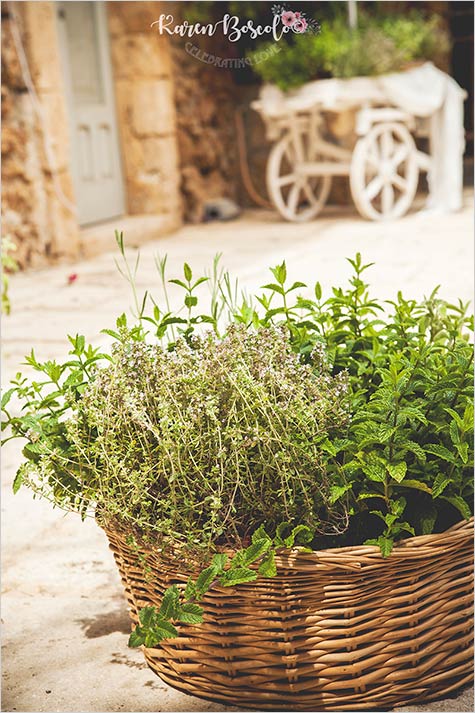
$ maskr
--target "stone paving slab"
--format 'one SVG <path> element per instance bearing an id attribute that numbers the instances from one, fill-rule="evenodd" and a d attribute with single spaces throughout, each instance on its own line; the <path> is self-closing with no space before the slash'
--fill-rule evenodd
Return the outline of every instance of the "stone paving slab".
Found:
<path id="1" fill-rule="evenodd" d="M 237 711 L 178 693 L 160 681 L 147 668 L 139 651 L 127 649 L 128 617 L 120 582 L 105 537 L 92 520 L 81 523 L 78 517 L 52 509 L 48 503 L 34 500 L 27 490 L 12 496 L 11 484 L 21 456 L 19 445 L 10 441 L 3 450 L 2 517 L 3 661 L 2 711 L 91 711 Z M 447 217 L 416 212 L 393 224 L 366 223 L 351 212 L 328 213 L 312 223 L 300 225 L 279 222 L 273 212 L 251 211 L 233 223 L 187 226 L 174 235 L 142 246 L 138 288 L 155 290 L 158 284 L 153 255 L 169 253 L 170 276 L 176 276 L 186 259 L 197 272 L 210 266 L 214 253 L 223 252 L 223 262 L 249 291 L 268 280 L 267 268 L 286 258 L 290 279 L 322 282 L 324 289 L 344 281 L 350 272 L 344 258 L 360 251 L 366 261 L 375 261 L 378 265 L 368 276 L 377 297 L 392 298 L 400 288 L 409 296 L 421 297 L 440 283 L 443 298 L 471 300 L 473 283 L 472 198 L 467 192 L 464 211 Z M 63 266 L 13 276 L 11 283 L 12 315 L 3 320 L 3 384 L 17 371 L 25 353 L 34 347 L 39 359 L 61 357 L 67 352 L 66 333 L 82 333 L 95 344 L 105 343 L 99 329 L 113 325 L 116 316 L 131 303 L 130 291 L 114 267 L 114 255 L 108 254 L 70 266 Z M 474 711 L 472 688 L 452 698 L 402 711 Z M 69 286 L 67 277 L 74 274 L 78 277 Z"/>

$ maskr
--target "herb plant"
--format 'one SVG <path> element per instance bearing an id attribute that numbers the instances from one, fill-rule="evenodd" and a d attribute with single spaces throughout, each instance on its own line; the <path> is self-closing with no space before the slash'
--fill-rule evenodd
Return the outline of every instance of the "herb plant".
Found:
<path id="1" fill-rule="evenodd" d="M 273 83 L 285 90 L 298 87 L 307 82 L 322 76 L 345 78 L 357 76 L 372 76 L 400 70 L 409 63 L 422 60 L 443 61 L 450 48 L 448 35 L 441 25 L 440 19 L 435 15 L 427 17 L 416 10 L 404 15 L 359 13 L 358 28 L 350 29 L 346 17 L 339 13 L 333 18 L 322 21 L 322 29 L 319 35 L 292 35 L 291 41 L 281 41 L 280 52 L 270 55 L 266 61 L 254 64 L 254 70 L 264 81 Z M 264 43 L 250 53 L 250 57 L 268 47 L 270 43 Z"/>
<path id="2" fill-rule="evenodd" d="M 9 437 L 23 437 L 25 461 L 15 479 L 14 490 L 24 482 L 59 506 L 86 514 L 97 508 L 98 517 L 117 517 L 144 533 L 159 532 L 192 548 L 212 548 L 224 543 L 245 547 L 256 528 L 263 524 L 272 538 L 283 521 L 311 528 L 313 548 L 373 542 L 388 556 L 396 539 L 443 530 L 472 513 L 473 411 L 473 346 L 470 341 L 474 318 L 467 316 L 467 305 L 446 303 L 435 292 L 420 302 L 398 295 L 394 302 L 382 303 L 371 298 L 363 276 L 368 268 L 358 254 L 351 262 L 354 272 L 346 289 L 338 287 L 325 299 L 318 281 L 311 294 L 303 283 L 288 284 L 285 262 L 271 269 L 272 279 L 256 296 L 246 298 L 216 260 L 210 275 L 195 278 L 189 265 L 174 283 L 183 290 L 183 310 L 172 311 L 166 296 L 164 310 L 148 295 L 136 301 L 136 321 L 130 325 L 122 314 L 114 330 L 106 330 L 116 344 L 110 352 L 101 353 L 86 344 L 80 335 L 70 339 L 71 353 L 67 362 L 39 362 L 33 352 L 26 361 L 39 375 L 36 380 L 18 376 L 3 396 L 4 428 L 11 426 Z M 166 291 L 166 261 L 156 261 Z M 127 257 L 122 238 L 117 236 L 123 260 Z M 133 269 L 123 272 L 133 283 Z"/>
<path id="3" fill-rule="evenodd" d="M 284 520 L 307 525 L 317 532 L 337 532 L 342 529 L 338 505 L 330 497 L 336 478 L 327 476 L 327 452 L 322 448 L 344 428 L 348 419 L 346 372 L 331 377 L 319 361 L 319 350 L 315 350 L 305 364 L 291 349 L 285 330 L 277 327 L 262 327 L 255 332 L 240 326 L 230 326 L 221 339 L 210 333 L 176 341 L 172 351 L 136 340 L 124 333 L 123 342 L 114 348 L 111 361 L 85 389 L 75 407 L 74 416 L 63 423 L 68 446 L 67 458 L 53 446 L 22 470 L 23 481 L 50 497 L 68 499 L 82 511 L 96 506 L 102 520 L 114 518 L 141 532 L 158 531 L 160 535 L 208 546 L 222 541 L 238 545 L 263 522 L 273 531 Z"/>

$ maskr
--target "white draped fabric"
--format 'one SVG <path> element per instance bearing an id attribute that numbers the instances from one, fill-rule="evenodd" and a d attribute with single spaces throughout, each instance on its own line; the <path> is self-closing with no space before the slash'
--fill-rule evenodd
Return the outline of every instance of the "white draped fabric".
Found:
<path id="1" fill-rule="evenodd" d="M 450 76 L 436 68 L 432 63 L 428 62 L 420 66 L 402 72 L 372 77 L 359 77 L 347 79 L 328 79 L 309 82 L 298 89 L 284 93 L 276 86 L 266 85 L 262 88 L 259 100 L 253 103 L 253 107 L 262 114 L 268 124 L 272 125 L 273 120 L 298 112 L 304 112 L 319 109 L 323 111 L 337 111 L 352 108 L 371 106 L 393 106 L 419 118 L 427 118 L 430 126 L 430 149 L 432 164 L 428 177 L 429 187 L 428 209 L 443 212 L 458 211 L 462 205 L 464 136 L 463 121 L 463 103 L 467 93 Z"/>

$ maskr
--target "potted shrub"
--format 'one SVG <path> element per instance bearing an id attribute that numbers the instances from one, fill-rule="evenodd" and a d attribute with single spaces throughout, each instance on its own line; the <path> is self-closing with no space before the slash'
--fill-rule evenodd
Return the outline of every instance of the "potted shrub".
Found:
<path id="1" fill-rule="evenodd" d="M 149 666 L 171 685 L 194 695 L 249 707 L 333 710 L 374 709 L 434 698 L 470 681 L 472 673 L 472 477 L 472 348 L 466 332 L 473 327 L 464 305 L 449 305 L 433 294 L 421 303 L 398 296 L 395 302 L 383 305 L 370 298 L 362 274 L 368 268 L 357 254 L 349 289 L 338 288 L 324 301 L 318 282 L 310 298 L 301 283 L 288 284 L 285 263 L 272 269 L 273 279 L 255 299 L 239 298 L 230 278 L 215 262 L 213 276 L 194 279 L 189 265 L 175 282 L 185 293 L 182 313 L 137 300 L 137 323 L 130 327 L 124 315 L 118 319 L 110 352 L 102 354 L 86 345 L 81 335 L 71 338 L 71 357 L 66 363 L 38 362 L 33 352 L 27 360 L 44 381 L 18 378 L 2 400 L 13 437 L 26 437 L 25 456 L 13 488 L 25 484 L 62 507 L 94 515 L 108 537 L 122 577 L 134 626 L 129 644 L 142 647 Z M 199 310 L 200 290 L 211 285 L 209 309 Z M 8 413 L 13 395 L 25 403 L 20 415 Z M 165 262 L 158 263 L 165 289 Z"/>

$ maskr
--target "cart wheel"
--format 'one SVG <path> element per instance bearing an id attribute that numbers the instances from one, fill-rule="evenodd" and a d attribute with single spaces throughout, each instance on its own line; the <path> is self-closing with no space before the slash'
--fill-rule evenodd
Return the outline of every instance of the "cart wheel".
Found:
<path id="1" fill-rule="evenodd" d="M 299 164 L 305 161 L 318 161 L 318 155 L 312 155 L 308 134 L 300 133 L 298 143 L 291 134 L 287 134 L 275 144 L 271 150 L 268 161 L 266 177 L 268 194 L 279 213 L 285 220 L 300 222 L 311 220 L 319 213 L 325 204 L 331 187 L 331 176 L 306 176 L 299 173 Z"/>
<path id="2" fill-rule="evenodd" d="M 419 171 L 416 146 L 412 135 L 404 124 L 394 123 L 382 123 L 372 127 L 368 134 L 357 141 L 353 153 L 350 170 L 350 186 L 353 199 L 360 214 L 365 218 L 375 220 L 385 220 L 399 218 L 407 212 L 413 202 L 417 188 Z"/>

